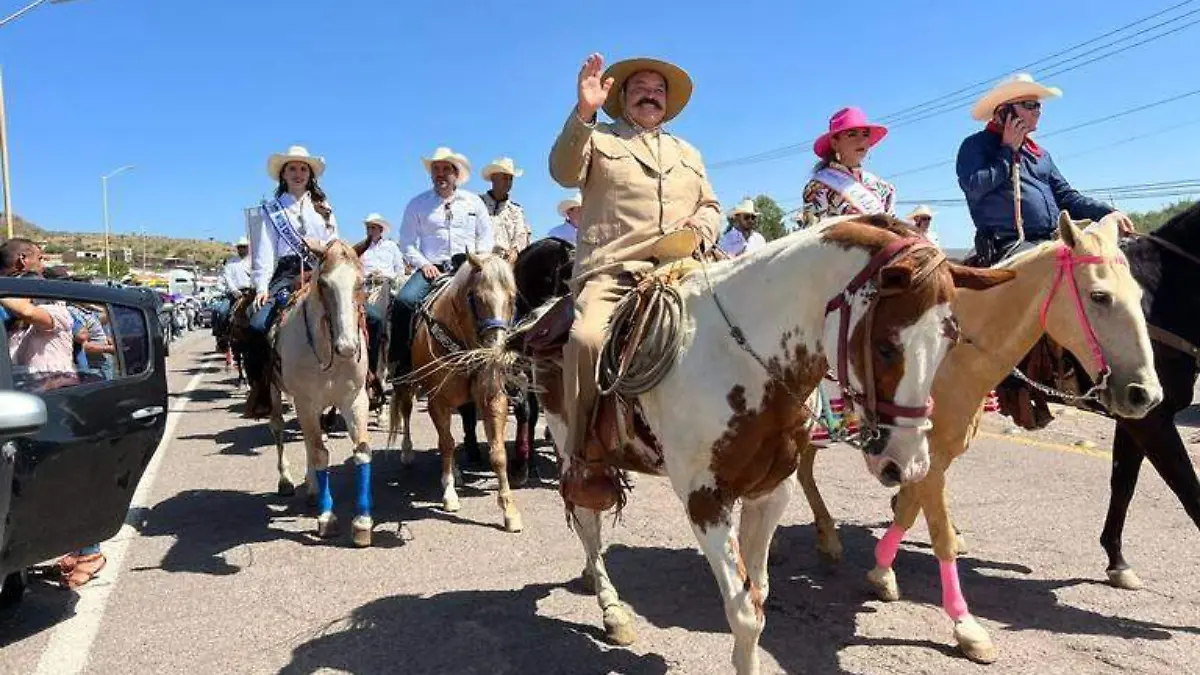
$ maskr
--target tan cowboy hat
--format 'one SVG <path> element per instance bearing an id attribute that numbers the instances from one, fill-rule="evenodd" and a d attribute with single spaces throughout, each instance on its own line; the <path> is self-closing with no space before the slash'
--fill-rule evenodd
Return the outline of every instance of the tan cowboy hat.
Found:
<path id="1" fill-rule="evenodd" d="M 501 173 L 510 175 L 517 179 L 523 176 L 524 171 L 515 167 L 515 162 L 510 158 L 506 157 L 502 157 L 495 160 L 483 168 L 480 175 L 485 180 L 490 180 L 493 173 Z"/>
<path id="2" fill-rule="evenodd" d="M 566 199 L 560 201 L 557 207 L 557 211 L 560 217 L 566 218 L 568 210 L 573 207 L 582 207 L 582 196 L 577 192 Z"/>
<path id="3" fill-rule="evenodd" d="M 377 224 L 381 226 L 385 232 L 389 230 L 391 226 L 389 221 L 386 220 L 380 213 L 373 212 L 364 219 L 364 225 L 369 224 Z"/>
<path id="4" fill-rule="evenodd" d="M 249 247 L 249 241 L 247 237 L 243 236 L 239 238 L 235 244 L 235 247 Z"/>
<path id="5" fill-rule="evenodd" d="M 432 163 L 438 161 L 444 161 L 453 164 L 457 169 L 457 174 L 456 185 L 461 186 L 467 182 L 470 176 L 470 164 L 466 157 L 460 154 L 453 152 L 450 148 L 444 147 L 438 147 L 430 157 L 422 158 L 426 170 L 430 172 Z"/>
<path id="6" fill-rule="evenodd" d="M 754 201 L 750 199 L 745 199 L 735 207 L 729 214 L 731 217 L 743 214 L 753 215 L 757 216 L 760 213 L 756 210 L 756 206 Z"/>
<path id="7" fill-rule="evenodd" d="M 1004 79 L 980 98 L 972 109 L 972 117 L 979 121 L 987 121 L 991 119 L 996 108 L 1005 103 L 1020 98 L 1033 96 L 1039 100 L 1049 98 L 1056 98 L 1061 96 L 1062 92 L 1059 88 L 1046 86 L 1036 82 L 1028 73 L 1019 73 L 1011 77 Z"/>
<path id="8" fill-rule="evenodd" d="M 682 228 L 660 236 L 651 245 L 650 256 L 657 260 L 659 264 L 664 264 L 690 257 L 700 244 L 700 237 L 697 232 L 689 228 Z"/>
<path id="9" fill-rule="evenodd" d="M 936 214 L 929 206 L 922 204 L 906 215 L 905 220 L 912 222 L 918 217 L 925 216 L 931 218 Z"/>
<path id="10" fill-rule="evenodd" d="M 650 71 L 660 74 L 667 81 L 667 96 L 664 122 L 671 120 L 678 115 L 687 104 L 693 91 L 693 83 L 686 71 L 671 63 L 651 58 L 640 57 L 617 62 L 610 66 L 604 74 L 604 79 L 613 78 L 613 85 L 603 106 L 605 111 L 612 119 L 617 120 L 622 118 L 624 111 L 622 91 L 626 80 L 637 72 Z"/>
<path id="11" fill-rule="evenodd" d="M 267 173 L 274 180 L 279 180 L 283 167 L 289 162 L 295 161 L 307 164 L 310 168 L 314 177 L 319 178 L 325 170 L 325 163 L 324 158 L 310 155 L 304 146 L 294 145 L 289 147 L 286 152 L 273 154 L 269 157 L 267 165 Z"/>

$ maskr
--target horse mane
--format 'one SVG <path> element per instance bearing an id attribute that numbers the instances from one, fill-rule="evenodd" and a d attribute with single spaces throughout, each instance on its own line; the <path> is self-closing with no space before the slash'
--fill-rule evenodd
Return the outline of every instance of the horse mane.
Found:
<path id="1" fill-rule="evenodd" d="M 452 279 L 448 291 L 457 295 L 465 292 L 471 284 L 472 277 L 478 275 L 482 281 L 497 283 L 508 292 L 516 296 L 516 285 L 512 268 L 502 257 L 491 254 L 485 254 L 474 257 L 480 266 L 477 271 L 470 261 L 465 262 L 459 266 Z"/>
<path id="2" fill-rule="evenodd" d="M 359 257 L 351 245 L 340 239 L 335 239 L 327 244 L 325 251 L 321 257 L 323 266 L 325 264 L 332 266 L 347 262 L 358 263 Z"/>

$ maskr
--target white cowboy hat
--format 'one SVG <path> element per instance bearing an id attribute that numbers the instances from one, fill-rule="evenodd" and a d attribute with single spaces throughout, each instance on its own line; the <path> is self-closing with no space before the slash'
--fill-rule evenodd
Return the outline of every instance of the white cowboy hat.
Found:
<path id="1" fill-rule="evenodd" d="M 913 221 L 920 216 L 925 216 L 931 218 L 936 214 L 929 206 L 922 204 L 917 207 L 905 216 L 905 220 L 909 221 Z"/>
<path id="2" fill-rule="evenodd" d="M 510 175 L 516 178 L 520 178 L 524 173 L 523 169 L 516 168 L 513 159 L 506 157 L 502 157 L 495 160 L 483 168 L 480 175 L 485 180 L 490 180 L 493 173 L 501 173 Z"/>
<path id="3" fill-rule="evenodd" d="M 745 199 L 740 203 L 730 212 L 730 216 L 736 216 L 742 214 L 755 215 L 759 215 L 753 200 L 749 199 Z"/>
<path id="4" fill-rule="evenodd" d="M 688 73 L 676 65 L 660 60 L 642 57 L 629 59 L 615 63 L 608 68 L 604 74 L 604 79 L 613 78 L 613 85 L 603 106 L 606 113 L 614 120 L 622 119 L 624 111 L 624 103 L 622 93 L 625 81 L 634 74 L 645 71 L 651 71 L 659 74 L 666 80 L 667 86 L 666 108 L 663 121 L 669 121 L 679 114 L 689 101 L 693 90 L 693 83 Z"/>
<path id="5" fill-rule="evenodd" d="M 421 159 L 427 171 L 431 171 L 431 166 L 433 162 L 442 161 L 452 163 L 457 169 L 457 174 L 456 185 L 460 186 L 466 183 L 470 176 L 470 164 L 466 157 L 460 154 L 453 152 L 450 148 L 444 147 L 438 147 L 430 157 Z"/>
<path id="6" fill-rule="evenodd" d="M 557 210 L 560 217 L 566 218 L 568 210 L 573 207 L 582 207 L 582 200 L 581 196 L 578 192 L 558 203 Z"/>
<path id="7" fill-rule="evenodd" d="M 249 241 L 247 237 L 243 236 L 236 241 L 235 247 L 249 247 Z"/>
<path id="8" fill-rule="evenodd" d="M 377 224 L 381 226 L 385 232 L 390 229 L 390 222 L 385 219 L 380 213 L 373 212 L 364 219 L 364 224 Z"/>
<path id="9" fill-rule="evenodd" d="M 979 121 L 987 121 L 991 119 L 996 108 L 1005 103 L 1020 98 L 1034 96 L 1039 100 L 1047 98 L 1056 98 L 1061 96 L 1062 92 L 1059 88 L 1046 86 L 1036 82 L 1028 73 L 1019 73 L 1001 81 L 978 100 L 972 109 L 972 117 Z"/>
<path id="10" fill-rule="evenodd" d="M 269 157 L 267 165 L 267 173 L 274 180 L 279 180 L 283 167 L 289 162 L 295 161 L 302 162 L 308 165 L 312 171 L 314 177 L 319 178 L 325 170 L 325 163 L 324 158 L 310 155 L 305 147 L 293 144 L 286 152 L 273 154 Z"/>

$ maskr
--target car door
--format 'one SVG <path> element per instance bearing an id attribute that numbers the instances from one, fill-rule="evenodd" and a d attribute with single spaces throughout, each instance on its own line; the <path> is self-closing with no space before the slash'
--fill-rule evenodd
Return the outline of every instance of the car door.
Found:
<path id="1" fill-rule="evenodd" d="M 46 424 L 30 435 L 6 440 L 0 453 L 0 491 L 9 489 L 7 516 L 0 519 L 0 573 L 7 573 L 111 537 L 120 529 L 136 488 L 163 435 L 167 417 L 168 398 L 162 336 L 154 304 L 145 294 L 90 284 L 34 279 L 0 279 L 0 298 L 31 298 L 46 305 L 95 309 L 98 316 L 106 316 L 113 353 L 104 356 L 107 372 L 88 369 L 58 377 L 52 373 L 34 373 L 29 349 L 11 350 L 28 333 L 13 325 L 0 328 L 7 349 L 0 350 L 0 388 L 34 393 L 44 401 L 47 411 Z"/>

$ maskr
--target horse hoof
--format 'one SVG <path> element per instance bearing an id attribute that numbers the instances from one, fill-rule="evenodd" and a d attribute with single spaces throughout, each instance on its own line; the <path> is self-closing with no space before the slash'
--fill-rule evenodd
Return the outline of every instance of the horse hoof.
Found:
<path id="1" fill-rule="evenodd" d="M 840 564 L 844 558 L 844 550 L 840 542 L 835 542 L 830 544 L 819 543 L 817 549 L 821 560 L 827 563 Z"/>
<path id="2" fill-rule="evenodd" d="M 521 516 L 518 514 L 514 514 L 510 515 L 506 515 L 504 521 L 505 531 L 512 533 L 520 533 L 523 529 L 523 522 Z"/>
<path id="3" fill-rule="evenodd" d="M 594 577 L 586 568 L 581 574 L 580 580 L 583 588 L 589 593 L 595 594 L 596 590 L 596 582 Z"/>
<path id="4" fill-rule="evenodd" d="M 277 495 L 283 497 L 290 497 L 294 496 L 296 492 L 296 488 L 292 481 L 286 478 L 280 478 L 277 485 Z"/>
<path id="5" fill-rule="evenodd" d="M 893 568 L 879 568 L 877 567 L 868 572 L 867 579 L 874 589 L 880 600 L 887 602 L 893 602 L 900 599 L 900 594 L 895 574 Z"/>
<path id="6" fill-rule="evenodd" d="M 355 547 L 364 548 L 371 546 L 372 538 L 373 521 L 370 517 L 361 516 L 355 518 L 352 524 L 352 540 Z"/>
<path id="7" fill-rule="evenodd" d="M 636 641 L 636 635 L 630 615 L 621 607 L 610 607 L 604 611 L 604 624 L 606 636 L 609 642 L 618 646 L 630 646 Z"/>
<path id="8" fill-rule="evenodd" d="M 967 658 L 976 663 L 985 664 L 994 663 L 998 657 L 998 651 L 984 628 L 973 618 L 969 616 L 955 623 L 954 635 L 960 649 Z"/>
<path id="9" fill-rule="evenodd" d="M 443 510 L 450 513 L 454 513 L 459 511 L 461 507 L 460 502 L 458 498 L 453 498 L 449 499 L 444 499 L 443 506 Z"/>
<path id="10" fill-rule="evenodd" d="M 337 536 L 338 532 L 338 523 L 337 518 L 331 513 L 318 516 L 317 523 L 317 537 L 325 539 Z"/>
<path id="11" fill-rule="evenodd" d="M 1110 585 L 1120 589 L 1134 591 L 1140 590 L 1144 587 L 1143 583 L 1135 572 L 1130 568 L 1115 570 L 1108 570 L 1107 574 Z"/>

